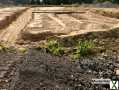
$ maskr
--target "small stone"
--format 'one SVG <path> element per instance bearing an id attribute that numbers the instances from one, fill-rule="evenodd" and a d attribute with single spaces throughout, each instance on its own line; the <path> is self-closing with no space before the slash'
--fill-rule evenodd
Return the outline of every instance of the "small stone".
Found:
<path id="1" fill-rule="evenodd" d="M 97 75 L 97 72 L 95 71 L 92 72 L 94 73 L 92 74 Z"/>
<path id="2" fill-rule="evenodd" d="M 4 78 L 4 77 L 7 72 L 8 71 L 1 71 L 0 74 L 0 78 Z"/>
<path id="3" fill-rule="evenodd" d="M 88 73 L 91 74 L 93 72 L 90 70 L 88 70 Z"/>
<path id="4" fill-rule="evenodd" d="M 61 87 L 57 85 L 54 87 L 59 88 Z"/>
<path id="5" fill-rule="evenodd" d="M 116 71 L 116 75 L 119 75 L 119 69 L 117 70 Z"/>
<path id="6" fill-rule="evenodd" d="M 71 78 L 74 78 L 73 74 L 72 76 L 71 74 Z"/>
<path id="7" fill-rule="evenodd" d="M 10 80 L 5 80 L 6 83 L 10 82 L 8 81 Z"/>

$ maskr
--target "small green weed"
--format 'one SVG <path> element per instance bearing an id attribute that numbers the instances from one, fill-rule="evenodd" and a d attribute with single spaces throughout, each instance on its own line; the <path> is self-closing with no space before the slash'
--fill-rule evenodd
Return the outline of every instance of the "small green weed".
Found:
<path id="1" fill-rule="evenodd" d="M 62 45 L 56 40 L 48 40 L 47 44 L 46 45 L 47 50 L 54 55 L 58 55 L 59 56 L 63 54 L 64 53 L 64 49 Z"/>
<path id="2" fill-rule="evenodd" d="M 8 46 L 4 44 L 0 44 L 0 51 L 6 51 L 10 48 Z"/>
<path id="3" fill-rule="evenodd" d="M 21 48 L 18 48 L 18 51 L 21 53 L 26 53 L 27 51 L 27 49 L 23 47 L 19 47 Z"/>
<path id="4" fill-rule="evenodd" d="M 90 54 L 91 54 L 92 47 L 93 49 L 94 47 L 94 43 L 91 41 L 80 41 L 77 45 L 75 49 L 76 49 L 72 56 L 73 56 L 73 59 L 78 59 L 82 56 L 86 56 Z"/>

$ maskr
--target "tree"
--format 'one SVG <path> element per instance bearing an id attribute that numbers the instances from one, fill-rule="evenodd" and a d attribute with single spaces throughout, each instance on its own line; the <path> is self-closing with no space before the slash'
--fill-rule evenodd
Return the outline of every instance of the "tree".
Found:
<path id="1" fill-rule="evenodd" d="M 94 3 L 92 2 L 102 3 L 108 1 L 115 3 L 119 3 L 119 0 L 43 0 L 43 4 L 51 5 L 55 5 L 68 4 L 74 4 L 79 3 L 77 4 L 86 3 Z M 34 4 L 41 4 L 40 0 L 32 0 L 31 3 Z M 25 0 L 18 0 L 21 1 L 27 1 Z"/>
<path id="2" fill-rule="evenodd" d="M 96 0 L 96 1 L 101 3 L 103 2 L 110 1 L 108 2 L 113 2 L 113 0 Z"/>

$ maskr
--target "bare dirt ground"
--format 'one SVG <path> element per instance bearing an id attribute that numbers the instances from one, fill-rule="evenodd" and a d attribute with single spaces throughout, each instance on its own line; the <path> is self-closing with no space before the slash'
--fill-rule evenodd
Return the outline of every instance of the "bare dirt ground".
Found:
<path id="1" fill-rule="evenodd" d="M 104 31 L 108 31 L 115 28 L 118 28 L 119 23 L 119 19 L 115 17 L 110 17 L 99 14 L 97 13 L 99 12 L 94 12 L 97 10 L 93 8 L 91 9 L 84 9 L 81 11 L 80 9 L 76 11 L 73 11 L 72 7 L 69 11 L 71 11 L 70 13 L 65 11 L 67 11 L 67 9 L 61 8 L 59 8 L 59 13 L 57 7 L 56 10 L 51 7 L 47 8 L 46 7 L 44 8 L 36 8 L 32 11 L 35 12 L 39 12 L 34 14 L 34 18 L 33 19 L 25 29 L 23 33 L 22 31 L 21 38 L 25 39 L 24 40 L 39 41 L 45 39 L 51 36 L 62 37 L 67 37 L 74 36 L 87 33 L 90 32 Z M 116 11 L 116 10 L 112 8 L 112 10 Z M 99 10 L 101 11 L 100 8 Z M 45 12 L 47 13 L 42 13 Z M 63 12 L 65 13 L 62 13 Z M 74 13 L 71 13 L 72 12 Z"/>
<path id="2" fill-rule="evenodd" d="M 113 29 L 118 28 L 119 23 L 119 19 L 116 17 L 118 13 L 118 11 L 117 10 L 113 8 L 109 9 L 88 8 L 74 8 L 56 7 L 42 7 L 44 8 L 36 7 L 38 8 L 34 8 L 30 9 L 24 13 L 15 21 L 9 25 L 10 26 L 5 29 L 1 30 L 0 35 L 1 42 L 5 42 L 14 44 L 17 42 L 17 44 L 18 43 L 21 41 L 25 41 L 26 43 L 27 39 L 29 41 L 39 41 L 44 40 L 50 37 L 54 36 L 62 38 L 67 37 L 77 36 L 81 34 L 85 34 L 89 32 L 106 31 L 112 30 Z M 109 12 L 114 13 L 114 16 L 112 17 L 107 14 Z M 108 15 L 106 16 L 99 12 L 103 11 Z M 32 12 L 36 12 L 38 13 L 33 13 L 32 15 Z M 17 40 L 21 40 L 18 42 L 17 41 Z M 31 18 L 32 16 L 32 20 Z"/>
<path id="3" fill-rule="evenodd" d="M 39 44 L 40 41 L 45 40 L 50 37 L 57 37 L 61 39 L 66 43 L 69 38 L 76 37 L 76 39 L 80 39 L 80 38 L 88 40 L 91 39 L 97 43 L 98 47 L 104 47 L 106 50 L 94 56 L 83 57 L 72 63 L 71 58 L 66 56 L 58 57 L 52 55 L 48 53 L 43 51 L 39 51 L 35 49 L 29 49 L 26 54 L 22 54 L 15 49 L 11 49 L 7 51 L 6 50 L 0 51 L 0 89 L 3 90 L 41 90 L 56 90 L 54 89 L 61 90 L 109 90 L 109 85 L 100 86 L 93 85 L 91 79 L 94 78 L 106 78 L 119 80 L 119 77 L 116 75 L 115 68 L 119 68 L 119 20 L 117 15 L 119 12 L 114 8 L 107 9 L 99 8 L 84 8 L 76 7 L 78 8 L 64 7 L 38 7 L 34 8 L 30 8 L 18 16 L 16 20 L 12 21 L 8 26 L 0 31 L 0 43 L 6 43 L 12 46 L 23 46 L 27 45 L 31 48 L 30 46 L 34 45 L 34 42 Z M 32 12 L 37 12 L 33 16 Z M 71 43 L 73 42 L 68 42 Z"/>
<path id="4" fill-rule="evenodd" d="M 21 29 L 22 31 L 30 20 L 31 18 L 31 10 L 27 10 L 26 12 L 21 15 L 21 16 L 17 18 L 17 20 L 13 22 L 6 28 L 2 30 L 1 29 L 0 37 L 0 41 L 3 42 L 7 43 L 14 44 L 16 40 L 18 35 L 21 31 Z"/>
<path id="5" fill-rule="evenodd" d="M 0 25 L 2 28 L 0 31 L 0 44 L 3 43 L 7 43 L 5 44 L 9 43 L 12 46 L 16 40 L 17 37 L 21 30 L 24 29 L 25 25 L 29 22 L 31 16 L 29 10 L 28 11 L 26 7 L 16 7 L 10 8 L 10 7 L 8 8 L 4 8 L 0 9 L 0 16 L 3 16 L 4 18 L 1 17 L 2 20 L 3 18 L 3 21 L 0 21 Z M 9 83 L 11 79 L 10 79 L 14 72 L 12 72 L 16 69 L 14 67 L 16 60 L 17 62 L 17 57 L 13 57 L 16 56 L 17 56 L 15 52 L 12 52 L 12 50 L 6 52 L 6 50 L 4 53 L 4 49 L 3 51 L 0 51 L 0 90 L 8 90 L 9 88 Z M 2 27 L 4 26 L 4 23 L 6 27 Z"/>

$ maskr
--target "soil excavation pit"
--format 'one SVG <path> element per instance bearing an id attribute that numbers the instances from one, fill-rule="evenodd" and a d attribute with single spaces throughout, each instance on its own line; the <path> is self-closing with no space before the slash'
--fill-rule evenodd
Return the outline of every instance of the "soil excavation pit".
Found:
<path id="1" fill-rule="evenodd" d="M 82 58 L 81 59 L 76 61 L 77 62 L 72 62 L 66 57 L 58 57 L 52 56 L 49 54 L 35 50 L 30 50 L 28 54 L 23 58 L 23 63 L 17 66 L 17 70 L 16 75 L 11 85 L 11 90 L 109 90 L 109 85 L 103 85 L 105 86 L 97 85 L 93 85 L 92 82 L 92 78 L 102 78 L 119 79 L 115 76 L 114 71 L 115 65 L 117 65 L 116 62 L 117 59 L 113 57 L 109 56 L 110 57 L 102 57 L 102 59 L 101 60 L 98 56 L 94 57 Z"/>

